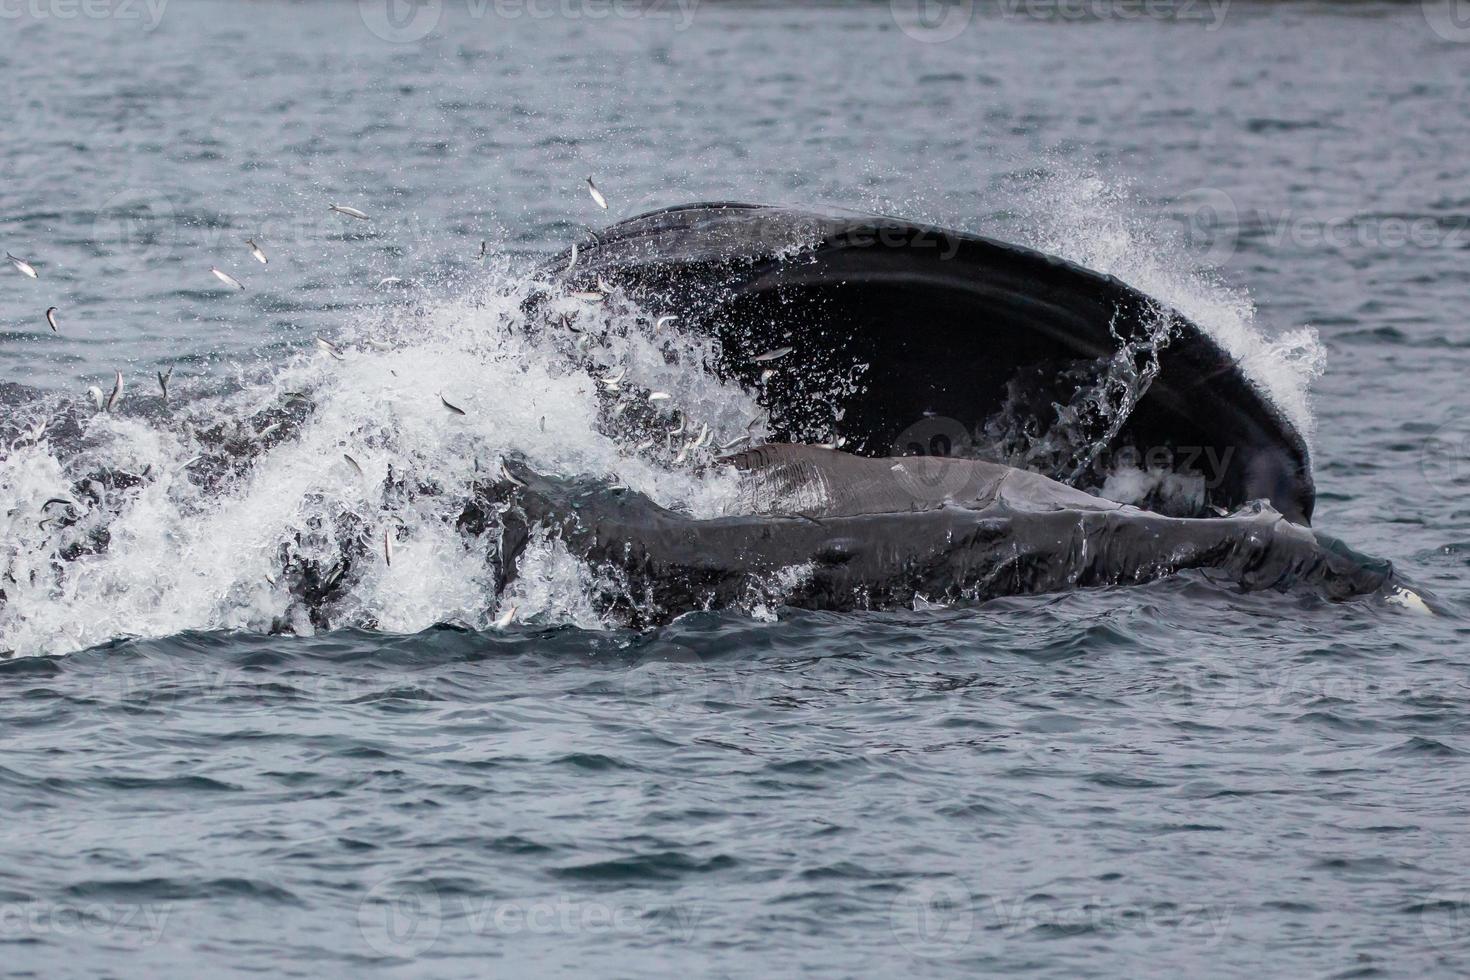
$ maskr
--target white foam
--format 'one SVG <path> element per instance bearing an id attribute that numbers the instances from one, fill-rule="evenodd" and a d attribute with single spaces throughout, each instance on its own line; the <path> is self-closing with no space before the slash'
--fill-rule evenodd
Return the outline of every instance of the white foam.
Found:
<path id="1" fill-rule="evenodd" d="M 1183 246 L 1182 237 L 1138 202 L 1127 185 L 1115 183 L 1062 164 L 1025 195 L 1019 205 L 1023 231 L 1031 245 L 1119 279 L 1178 310 L 1199 325 L 1239 362 L 1245 374 L 1310 442 L 1314 426 L 1309 389 L 1325 368 L 1326 352 L 1314 328 L 1296 325 L 1271 337 L 1256 324 L 1256 307 L 1243 287 L 1226 285 L 1216 272 L 1193 267 L 1196 257 Z"/>
<path id="2" fill-rule="evenodd" d="M 0 459 L 0 539 L 14 580 L 0 582 L 8 597 L 0 611 L 0 648 L 26 655 L 73 651 L 117 636 L 167 636 L 187 629 L 311 630 L 281 579 L 281 549 L 331 565 L 343 550 L 360 547 L 332 625 L 375 625 L 388 631 L 416 631 L 441 621 L 485 628 L 499 613 L 490 558 L 497 534 L 470 538 L 455 527 L 472 483 L 495 472 L 503 457 L 522 454 L 534 469 L 561 476 L 589 475 L 619 482 L 665 505 L 699 516 L 721 514 L 738 493 L 734 479 L 630 455 L 626 442 L 604 434 L 597 382 L 573 367 L 550 333 L 532 338 L 521 328 L 522 303 L 533 284 L 502 269 L 460 297 L 430 305 L 421 313 L 398 311 L 366 315 L 335 339 L 344 359 L 337 360 L 315 347 L 236 392 L 198 400 L 177 408 L 199 430 L 280 403 L 286 392 L 307 392 L 316 409 L 295 436 L 263 454 L 245 476 L 209 493 L 185 478 L 182 467 L 202 451 L 188 431 L 119 414 L 88 418 L 85 449 L 61 455 L 46 441 L 19 446 Z M 623 385 L 665 391 L 694 424 L 709 424 L 716 444 L 741 433 L 760 409 L 742 390 L 720 382 L 707 369 L 710 341 L 665 330 L 658 343 L 636 328 L 635 313 L 620 308 L 595 314 L 611 327 L 607 340 L 590 352 L 611 365 L 627 366 Z M 553 541 L 534 540 L 509 600 L 522 606 L 518 618 L 598 626 L 589 598 L 590 573 Z M 70 532 L 36 526 L 46 498 L 64 496 L 77 475 L 102 467 L 151 477 L 119 511 L 104 519 L 99 512 Z M 108 548 L 70 562 L 53 561 L 57 533 L 73 534 L 91 520 L 106 520 Z M 388 474 L 411 485 L 438 488 L 425 494 L 392 489 Z M 382 554 L 385 529 L 395 538 L 392 566 Z M 392 345 L 385 351 L 358 345 L 369 338 Z M 467 414 L 448 413 L 439 393 Z M 349 452 L 364 471 L 360 474 L 342 458 Z"/>

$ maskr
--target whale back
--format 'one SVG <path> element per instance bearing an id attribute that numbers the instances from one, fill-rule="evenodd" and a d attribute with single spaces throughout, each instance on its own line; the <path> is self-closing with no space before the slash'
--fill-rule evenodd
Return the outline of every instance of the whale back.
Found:
<path id="1" fill-rule="evenodd" d="M 629 291 L 649 313 L 678 315 L 682 324 L 720 339 L 719 372 L 757 390 L 780 442 L 836 441 L 858 456 L 962 455 L 1019 466 L 1082 489 L 1096 490 L 1122 468 L 1169 473 L 1180 495 L 1135 501 L 1173 514 L 1200 514 L 1262 498 L 1295 522 L 1309 522 L 1315 495 L 1304 438 L 1209 335 L 1181 314 L 1118 280 L 1038 251 L 979 236 L 874 215 L 718 202 L 669 208 L 624 221 L 581 243 L 572 282 L 591 287 L 600 277 Z M 791 352 L 775 360 L 760 357 L 789 347 Z M 566 267 L 566 254 L 550 262 L 548 269 Z"/>

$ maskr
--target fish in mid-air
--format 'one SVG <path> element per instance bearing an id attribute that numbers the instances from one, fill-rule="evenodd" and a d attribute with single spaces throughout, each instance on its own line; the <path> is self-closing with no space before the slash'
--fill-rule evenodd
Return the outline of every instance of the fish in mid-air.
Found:
<path id="1" fill-rule="evenodd" d="M 113 388 L 105 403 L 105 410 L 111 412 L 120 400 L 124 390 L 124 382 L 122 373 L 119 371 L 115 371 L 115 383 Z"/>
<path id="2" fill-rule="evenodd" d="M 602 193 L 597 187 L 593 181 L 592 177 L 588 176 L 586 181 L 589 192 L 593 200 L 601 209 L 608 210 L 608 202 Z"/>
<path id="3" fill-rule="evenodd" d="M 343 360 L 344 357 L 338 348 L 333 344 L 320 337 L 316 337 L 315 342 L 319 348 L 337 360 Z"/>
<path id="4" fill-rule="evenodd" d="M 24 260 L 14 256 L 7 252 L 6 257 L 15 267 L 19 271 L 26 276 L 32 279 L 38 279 L 38 274 L 32 265 Z"/>
<path id="5" fill-rule="evenodd" d="M 244 290 L 245 286 L 232 276 L 216 268 L 211 268 L 212 274 L 223 283 L 233 288 Z"/>

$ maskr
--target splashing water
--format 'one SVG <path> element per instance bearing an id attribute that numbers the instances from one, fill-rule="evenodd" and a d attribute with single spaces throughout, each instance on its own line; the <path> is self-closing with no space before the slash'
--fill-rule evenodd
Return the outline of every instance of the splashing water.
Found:
<path id="1" fill-rule="evenodd" d="M 1073 486 L 1087 487 L 1089 476 L 1108 477 L 1107 472 L 1088 474 L 1099 467 L 1099 456 L 1110 446 L 1160 370 L 1159 357 L 1172 336 L 1177 319 L 1161 312 L 1137 339 L 1123 338 L 1112 323 L 1109 331 L 1118 345 L 1112 355 L 1090 362 L 1078 362 L 1055 379 L 1040 377 L 1037 368 L 1011 379 L 1005 403 L 976 436 L 977 455 L 1045 474 Z M 1076 385 L 1064 402 L 1051 400 L 1051 380 Z"/>
<path id="2" fill-rule="evenodd" d="M 170 412 L 154 394 L 132 391 L 116 415 L 52 399 L 25 408 L 48 419 L 47 433 L 12 434 L 0 464 L 0 594 L 0 646 L 20 654 L 62 653 L 121 636 L 162 636 L 188 629 L 290 630 L 360 626 L 407 632 L 446 622 L 486 629 L 511 604 L 521 619 L 595 627 L 602 625 L 588 597 L 595 576 L 557 542 L 538 541 L 526 552 L 516 583 L 497 600 L 492 561 L 497 528 L 464 529 L 459 522 L 476 480 L 485 481 L 512 452 L 543 473 L 601 476 L 696 516 L 718 515 L 736 499 L 734 479 L 709 468 L 710 451 L 679 451 L 697 428 L 710 448 L 765 423 L 752 394 L 714 378 L 714 342 L 666 328 L 654 335 L 649 318 L 615 294 L 595 303 L 550 293 L 545 324 L 530 322 L 528 299 L 547 295 L 548 285 L 501 267 L 484 286 L 457 300 L 364 316 L 333 343 L 338 353 L 318 348 L 234 389 L 176 402 Z M 326 623 L 313 621 L 287 584 L 291 568 L 350 576 Z M 299 419 L 279 416 L 282 404 L 305 406 Z M 332 567 L 342 554 L 356 557 L 345 572 Z M 440 396 L 465 412 L 447 411 Z"/>
<path id="3" fill-rule="evenodd" d="M 1240 364 L 1244 373 L 1286 416 L 1310 444 L 1314 427 L 1309 395 L 1311 386 L 1325 369 L 1326 351 L 1314 328 L 1295 327 L 1272 339 L 1255 324 L 1256 309 L 1245 290 L 1228 286 L 1213 272 L 1190 269 L 1182 243 L 1166 224 L 1146 218 L 1151 209 L 1141 208 L 1126 186 L 1059 163 L 1022 192 L 1019 210 L 1025 236 L 1033 246 L 1122 280 L 1182 313 L 1206 331 Z"/>

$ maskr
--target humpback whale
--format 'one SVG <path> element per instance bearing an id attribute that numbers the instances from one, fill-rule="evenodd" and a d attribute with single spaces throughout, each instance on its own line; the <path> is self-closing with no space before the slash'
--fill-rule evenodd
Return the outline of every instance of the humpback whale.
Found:
<path id="1" fill-rule="evenodd" d="M 419 499 L 485 563 L 496 594 L 515 588 L 533 543 L 558 543 L 592 570 L 592 601 L 611 621 L 644 628 L 695 610 L 780 605 L 833 610 L 880 609 L 1145 583 L 1185 570 L 1242 590 L 1302 590 L 1332 601 L 1370 595 L 1426 609 L 1388 562 L 1368 557 L 1310 527 L 1315 489 L 1302 434 L 1206 332 L 1178 312 L 1118 280 L 1036 251 L 978 236 L 871 215 L 735 204 L 700 204 L 658 211 L 616 224 L 543 264 L 512 328 L 531 335 L 567 323 L 556 299 L 621 292 L 650 336 L 669 323 L 711 341 L 708 368 L 757 395 L 771 434 L 723 455 L 705 449 L 708 425 L 691 441 L 693 473 L 733 475 L 737 498 L 712 517 L 669 508 L 605 475 L 555 471 L 502 447 L 449 482 L 415 473 L 411 455 L 390 463 L 368 506 L 314 506 L 267 545 L 270 594 L 290 598 L 271 628 L 283 631 L 376 625 L 352 593 L 393 550 L 391 515 Z M 112 526 L 161 476 L 152 465 L 133 471 L 104 462 L 92 442 L 33 515 L 44 566 L 0 553 L 0 616 L 16 595 L 64 581 L 113 547 Z M 310 434 L 317 406 L 300 390 L 233 416 L 194 416 L 158 399 L 122 409 L 169 428 L 193 456 L 169 467 L 171 485 L 206 503 L 239 491 L 258 461 Z M 89 443 L 86 407 L 72 402 L 34 431 L 0 418 L 0 442 L 25 447 L 44 437 L 58 454 Z M 653 393 L 633 412 L 626 390 L 598 422 L 626 453 L 666 466 L 686 458 L 633 444 L 620 429 L 636 411 L 655 416 Z M 558 370 L 587 371 L 606 409 L 628 373 L 592 364 L 574 343 Z M 1121 503 L 1100 493 L 1133 464 L 1167 474 L 1149 493 Z M 0 405 L 36 403 L 38 392 L 0 384 Z M 460 410 L 429 390 L 436 417 Z M 573 330 L 579 339 L 614 328 L 594 322 Z"/>
<path id="2" fill-rule="evenodd" d="M 1315 492 L 1306 440 L 1212 337 L 1181 313 L 1114 278 L 1019 245 L 882 216 L 735 203 L 705 203 L 652 211 L 592 235 L 542 267 L 548 277 L 563 269 L 568 289 L 622 288 L 662 323 L 668 317 L 719 340 L 718 371 L 758 391 L 773 426 L 773 442 L 720 460 L 742 473 L 742 511 L 697 521 L 623 488 L 512 468 L 510 479 L 486 493 L 505 517 L 500 581 L 514 580 L 517 555 L 535 533 L 548 531 L 619 583 L 601 598 L 632 622 L 656 622 L 684 611 L 748 602 L 773 580 L 782 580 L 786 604 L 831 609 L 890 607 L 927 599 L 973 600 L 1091 586 L 1137 584 L 1190 568 L 1246 590 L 1307 588 L 1331 600 L 1376 593 L 1409 605 L 1419 597 L 1397 583 L 1392 567 L 1310 528 Z M 1131 507 L 1098 496 L 1111 461 L 1143 460 L 1193 482 L 1198 491 L 1184 501 L 1153 499 Z M 799 369 L 773 373 L 767 363 L 789 357 Z"/>

